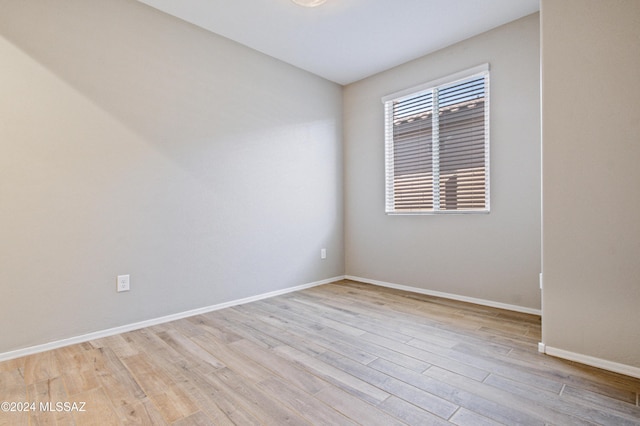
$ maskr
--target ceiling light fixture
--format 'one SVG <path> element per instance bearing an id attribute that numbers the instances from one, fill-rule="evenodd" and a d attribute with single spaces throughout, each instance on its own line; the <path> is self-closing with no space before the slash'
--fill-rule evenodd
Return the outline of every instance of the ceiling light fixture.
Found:
<path id="1" fill-rule="evenodd" d="M 295 3 L 301 6 L 308 7 L 316 7 L 321 5 L 327 1 L 325 0 L 291 0 Z"/>

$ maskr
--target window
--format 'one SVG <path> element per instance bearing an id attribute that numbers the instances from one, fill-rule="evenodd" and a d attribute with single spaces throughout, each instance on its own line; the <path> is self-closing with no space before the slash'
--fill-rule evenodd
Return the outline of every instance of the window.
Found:
<path id="1" fill-rule="evenodd" d="M 487 64 L 383 98 L 385 113 L 386 208 L 387 214 L 489 213 L 489 69 Z"/>

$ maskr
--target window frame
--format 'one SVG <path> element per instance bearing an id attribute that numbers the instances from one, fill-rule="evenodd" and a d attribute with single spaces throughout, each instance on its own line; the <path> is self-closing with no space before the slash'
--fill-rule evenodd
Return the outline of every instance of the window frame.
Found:
<path id="1" fill-rule="evenodd" d="M 490 114 L 490 78 L 489 63 L 481 65 L 468 69 L 397 92 L 383 97 L 382 102 L 384 106 L 385 150 L 385 214 L 390 215 L 419 215 L 454 214 L 486 214 L 490 212 L 490 130 L 489 126 Z M 395 166 L 394 153 L 393 126 L 394 119 L 393 110 L 394 102 L 415 98 L 430 91 L 433 95 L 438 90 L 468 80 L 476 79 L 484 76 L 484 172 L 485 176 L 484 183 L 484 208 L 472 209 L 455 209 L 441 210 L 436 200 L 431 208 L 411 209 L 398 209 L 395 200 L 394 185 L 395 181 L 394 170 Z M 439 140 L 439 126 L 432 131 L 438 143 L 432 143 L 432 156 L 435 156 L 432 174 L 431 194 L 435 197 L 436 193 L 440 193 L 439 178 L 439 155 L 438 151 L 441 144 Z M 438 98 L 433 96 L 433 110 L 438 110 Z M 434 121 L 439 125 L 437 117 Z"/>

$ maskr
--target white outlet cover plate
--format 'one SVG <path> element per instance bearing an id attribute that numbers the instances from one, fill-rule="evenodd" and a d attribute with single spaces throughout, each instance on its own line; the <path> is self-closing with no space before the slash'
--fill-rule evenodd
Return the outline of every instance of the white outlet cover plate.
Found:
<path id="1" fill-rule="evenodd" d="M 130 275 L 121 275 L 117 276 L 117 292 L 129 291 L 130 289 Z"/>

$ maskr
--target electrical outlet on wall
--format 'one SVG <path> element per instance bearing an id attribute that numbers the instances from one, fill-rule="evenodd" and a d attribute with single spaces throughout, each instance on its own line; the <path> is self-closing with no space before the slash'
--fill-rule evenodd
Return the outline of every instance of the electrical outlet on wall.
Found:
<path id="1" fill-rule="evenodd" d="M 130 289 L 130 275 L 126 274 L 128 275 L 121 275 L 117 276 L 117 292 L 122 292 L 131 290 Z"/>
<path id="2" fill-rule="evenodd" d="M 539 286 L 542 291 L 543 288 L 543 275 L 541 272 L 539 275 Z"/>

